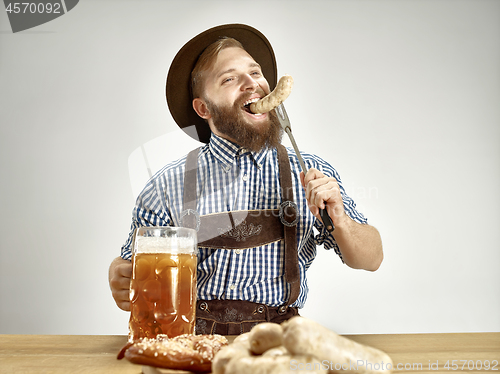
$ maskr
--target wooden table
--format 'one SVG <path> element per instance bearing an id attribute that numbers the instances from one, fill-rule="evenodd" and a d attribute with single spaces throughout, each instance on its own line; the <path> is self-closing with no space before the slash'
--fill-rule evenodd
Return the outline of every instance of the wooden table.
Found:
<path id="1" fill-rule="evenodd" d="M 125 360 L 118 361 L 115 357 L 127 340 L 127 336 L 81 335 L 74 336 L 66 335 L 0 335 L 0 373 L 101 373 L 140 374 L 143 367 L 132 364 Z M 381 349 L 390 355 L 395 366 L 393 372 L 445 373 L 462 372 L 500 373 L 500 333 L 459 333 L 455 334 L 428 334 L 348 335 L 349 339 Z M 484 368 L 486 361 L 490 361 L 490 371 Z M 483 366 L 482 370 L 477 370 L 480 362 Z M 307 373 L 307 370 L 290 372 Z M 494 371 L 493 369 L 495 359 L 497 363 Z"/>

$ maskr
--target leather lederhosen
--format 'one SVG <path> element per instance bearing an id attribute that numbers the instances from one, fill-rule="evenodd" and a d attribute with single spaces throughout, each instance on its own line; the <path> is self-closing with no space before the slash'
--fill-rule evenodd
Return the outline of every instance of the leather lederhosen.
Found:
<path id="1" fill-rule="evenodd" d="M 262 304 L 238 300 L 198 300 L 196 314 L 196 334 L 217 333 L 223 335 L 233 335 L 248 332 L 255 324 L 263 322 L 281 322 L 298 314 L 298 309 L 289 306 L 296 301 L 300 291 L 300 275 L 298 261 L 296 226 L 298 219 L 298 211 L 293 199 L 293 190 L 290 167 L 287 150 L 280 144 L 277 148 L 282 202 L 279 209 L 267 210 L 232 211 L 199 216 L 197 212 L 197 176 L 199 148 L 192 151 L 187 156 L 184 180 L 183 212 L 181 216 L 182 226 L 196 229 L 198 233 L 198 246 L 207 248 L 231 250 L 252 248 L 284 239 L 285 246 L 284 267 L 284 276 L 288 286 L 287 301 L 279 307 L 272 307 Z"/>

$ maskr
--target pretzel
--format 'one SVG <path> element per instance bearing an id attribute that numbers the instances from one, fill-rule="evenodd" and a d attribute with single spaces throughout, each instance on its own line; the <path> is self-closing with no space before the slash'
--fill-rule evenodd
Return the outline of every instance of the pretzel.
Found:
<path id="1" fill-rule="evenodd" d="M 185 370 L 197 373 L 206 373 L 211 371 L 212 360 L 217 352 L 224 346 L 228 344 L 227 339 L 220 335 L 197 335 L 185 334 L 170 339 L 165 335 L 160 334 L 155 339 L 147 338 L 143 338 L 132 343 L 128 343 L 120 352 L 117 357 L 119 359 L 125 358 L 135 364 L 146 365 L 155 367 L 179 370 Z"/>
<path id="2" fill-rule="evenodd" d="M 270 111 L 275 108 L 279 105 L 286 99 L 287 99 L 291 92 L 293 84 L 293 78 L 289 75 L 283 75 L 280 79 L 275 89 L 269 94 L 260 100 L 250 104 L 250 108 L 251 112 L 256 114 L 265 113 Z"/>

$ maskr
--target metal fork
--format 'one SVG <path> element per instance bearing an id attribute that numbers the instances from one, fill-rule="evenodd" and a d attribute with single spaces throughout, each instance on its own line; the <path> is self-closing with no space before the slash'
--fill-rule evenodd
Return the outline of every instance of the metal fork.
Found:
<path id="1" fill-rule="evenodd" d="M 274 109 L 276 113 L 279 121 L 282 127 L 287 134 L 291 142 L 297 156 L 303 172 L 305 176 L 308 171 L 292 134 L 290 122 L 286 111 L 283 103 L 282 103 Z M 320 215 L 323 222 L 325 226 L 329 232 L 334 232 L 334 226 L 332 221 L 326 210 L 320 208 Z"/>

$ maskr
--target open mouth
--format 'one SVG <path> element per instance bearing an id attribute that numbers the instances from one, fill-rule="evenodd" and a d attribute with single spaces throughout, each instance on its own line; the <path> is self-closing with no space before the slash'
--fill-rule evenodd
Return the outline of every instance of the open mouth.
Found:
<path id="1" fill-rule="evenodd" d="M 248 113 L 259 116 L 260 114 L 253 113 L 250 108 L 250 106 L 251 104 L 260 100 L 260 98 L 252 98 L 254 99 L 250 99 L 243 103 L 243 107 L 244 111 L 248 112 Z"/>

